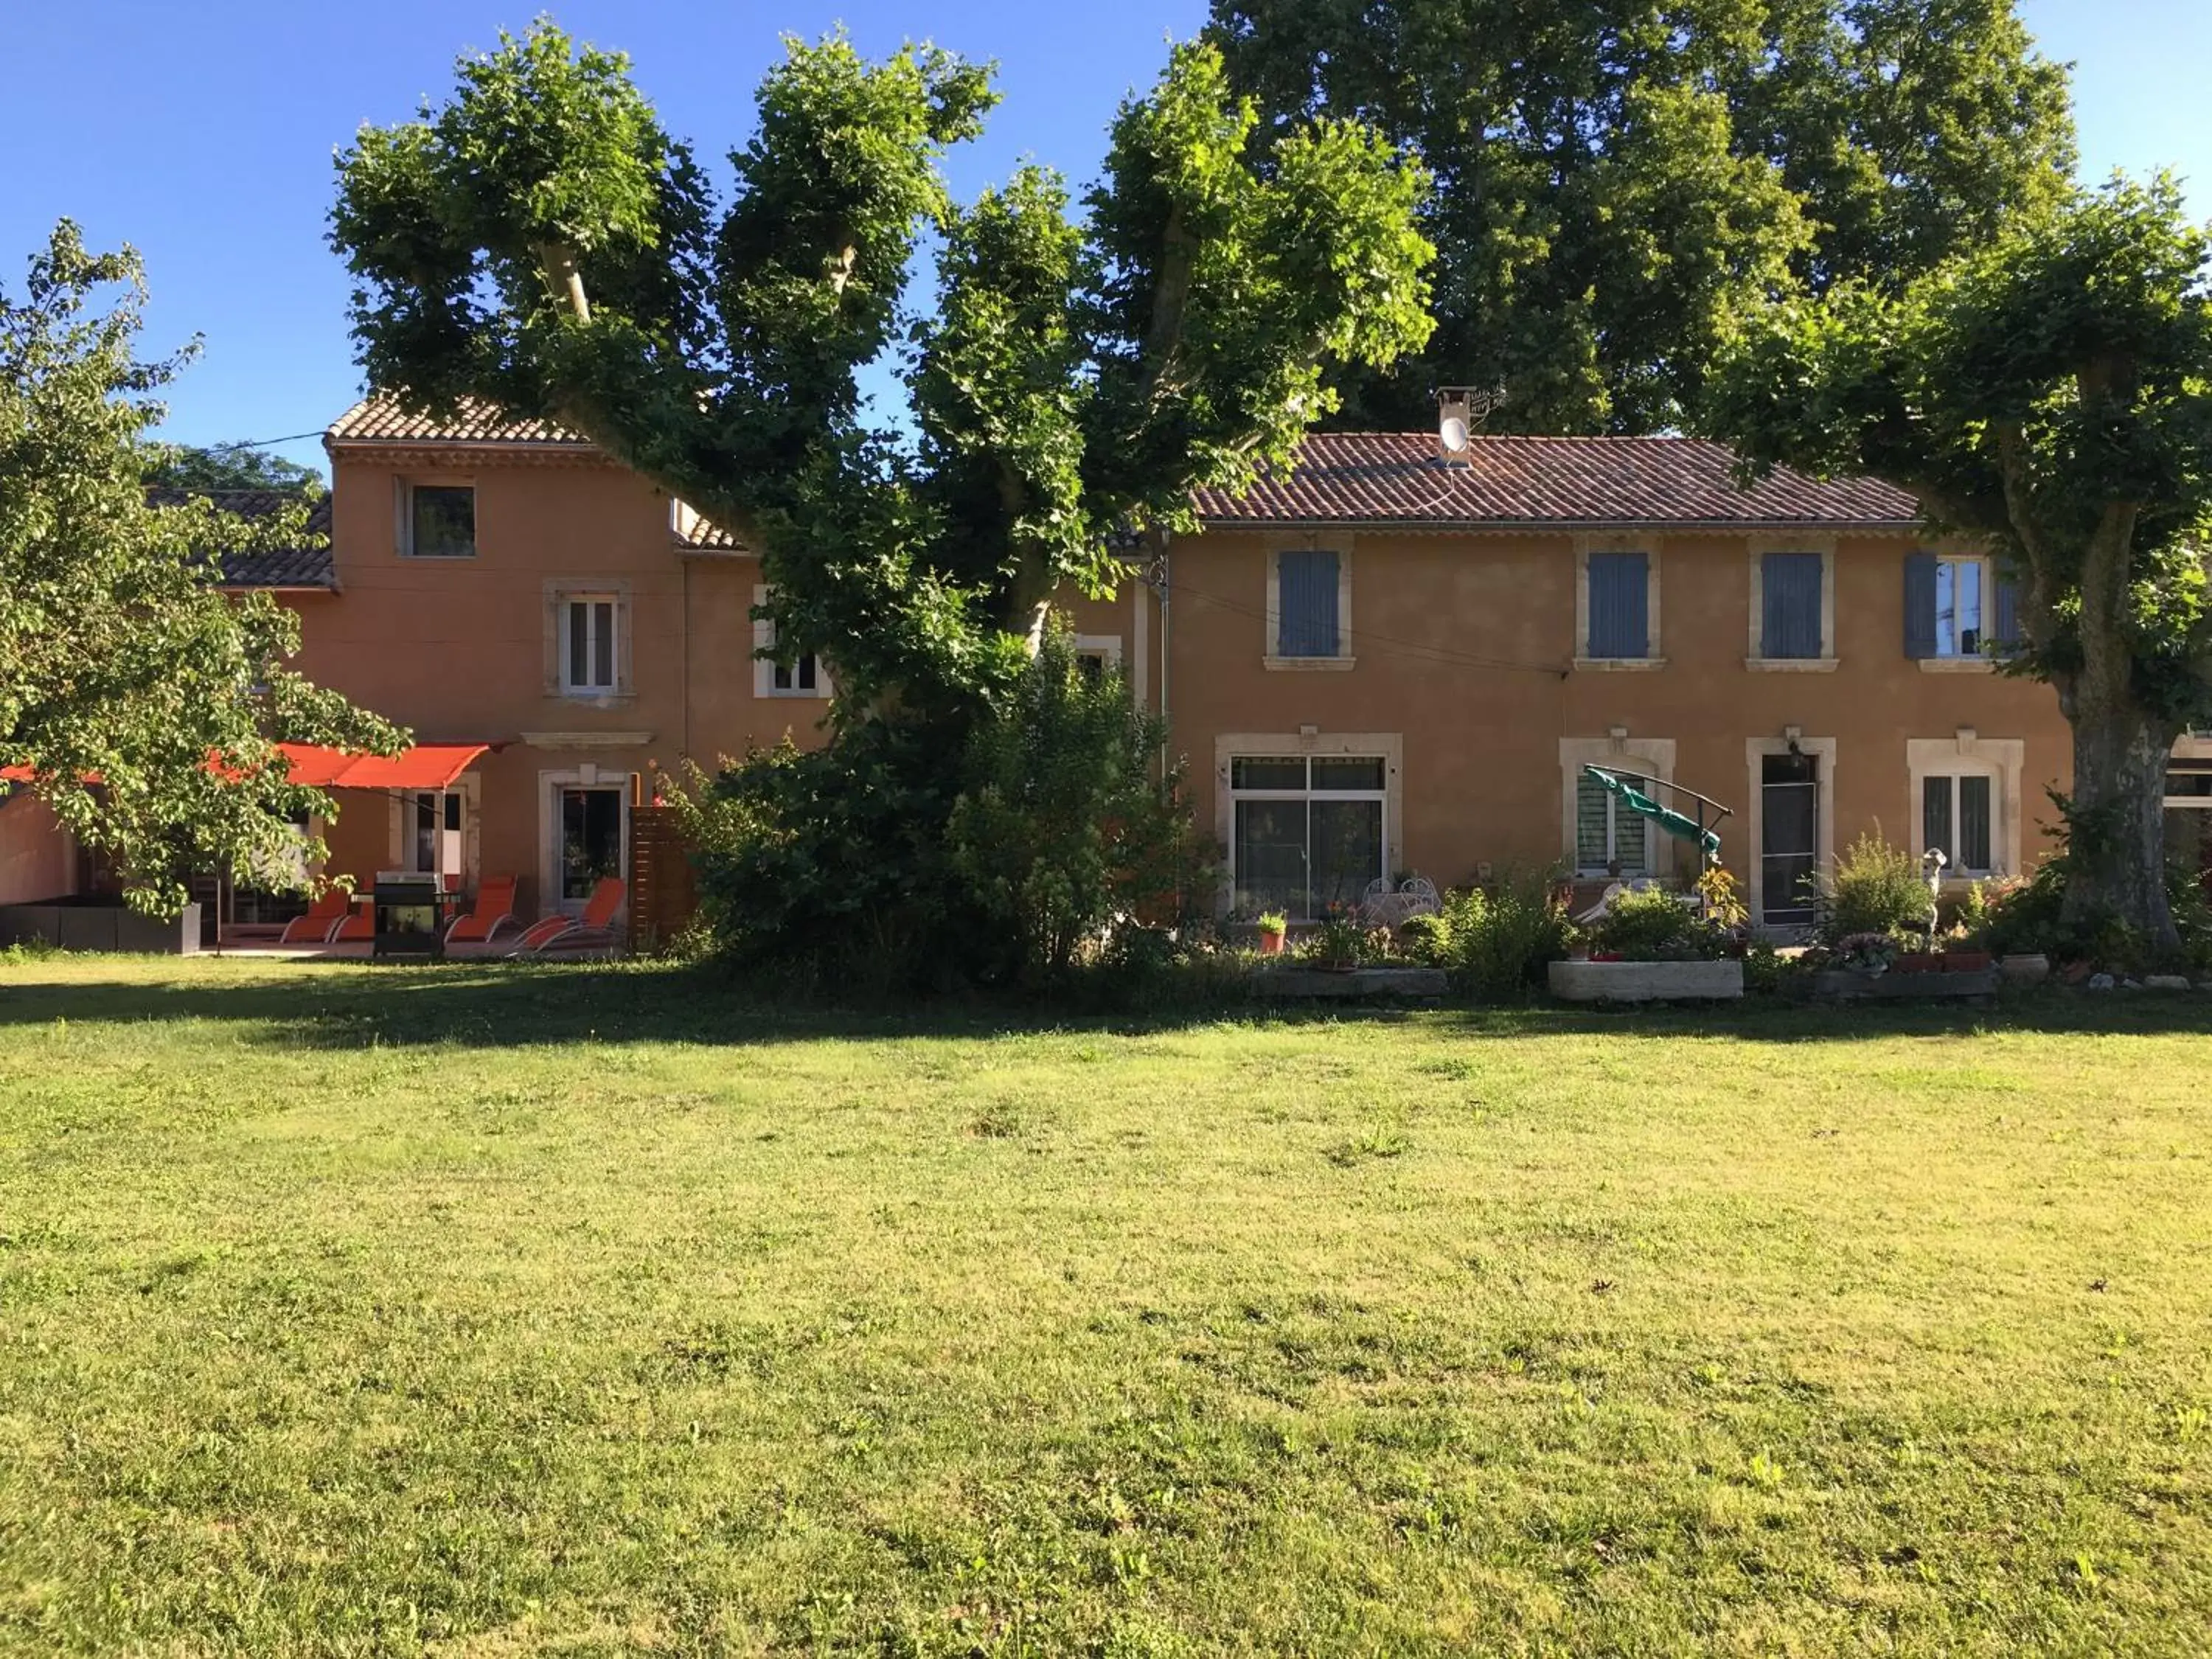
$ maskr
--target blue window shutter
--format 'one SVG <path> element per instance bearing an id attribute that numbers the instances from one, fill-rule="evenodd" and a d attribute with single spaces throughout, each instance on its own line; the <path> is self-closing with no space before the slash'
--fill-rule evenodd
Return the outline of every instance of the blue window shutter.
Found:
<path id="1" fill-rule="evenodd" d="M 1916 660 L 1937 656 L 1938 562 L 1934 554 L 1917 550 L 1907 555 L 1904 563 L 1904 655 Z"/>
<path id="2" fill-rule="evenodd" d="M 1997 567 L 1995 576 L 1990 619 L 1990 631 L 1998 655 L 2009 656 L 2017 652 L 2021 642 L 2018 617 L 2018 582 L 2009 572 Z"/>
<path id="3" fill-rule="evenodd" d="M 1818 553 L 1765 553 L 1762 558 L 1763 612 L 1761 655 L 1767 658 L 1813 659 L 1821 656 L 1821 619 L 1822 556 Z"/>
<path id="4" fill-rule="evenodd" d="M 1590 553 L 1588 559 L 1589 621 L 1588 655 L 1593 658 L 1642 659 L 1649 655 L 1649 557 L 1643 552 Z"/>
<path id="5" fill-rule="evenodd" d="M 1293 550 L 1279 553 L 1279 654 L 1285 657 L 1334 657 L 1339 654 L 1339 556 L 1336 552 Z"/>

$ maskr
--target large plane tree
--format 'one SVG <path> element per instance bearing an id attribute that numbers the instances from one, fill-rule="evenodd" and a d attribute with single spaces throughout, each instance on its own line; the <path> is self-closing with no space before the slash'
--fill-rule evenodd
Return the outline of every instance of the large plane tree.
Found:
<path id="1" fill-rule="evenodd" d="M 831 738 L 822 757 L 756 768 L 744 841 L 754 850 L 805 843 L 817 869 L 801 882 L 786 857 L 736 911 L 816 930 L 911 902 L 951 812 L 946 785 L 975 720 L 1007 702 L 1055 591 L 1111 586 L 1115 534 L 1186 523 L 1194 488 L 1242 486 L 1330 406 L 1324 377 L 1340 364 L 1385 365 L 1426 338 L 1425 242 L 1414 224 L 1423 179 L 1365 126 L 1325 119 L 1291 126 L 1255 149 L 1255 112 L 1232 95 L 1213 50 L 1177 47 L 1156 88 L 1119 110 L 1103 176 L 1077 206 L 1059 175 L 1033 165 L 968 204 L 951 199 L 937 169 L 945 147 L 975 136 L 994 100 L 988 69 L 928 47 L 866 62 L 842 35 L 788 48 L 758 89 L 757 123 L 720 178 L 661 125 L 619 55 L 589 48 L 544 23 L 459 64 L 452 95 L 410 123 L 365 130 L 342 158 L 333 236 L 357 278 L 353 326 L 371 380 L 427 410 L 474 398 L 567 425 L 759 548 L 780 650 L 821 652 L 837 674 Z M 862 372 L 895 362 L 909 418 L 886 431 L 866 418 Z M 934 291 L 908 295 L 923 233 L 935 242 Z"/>
<path id="2" fill-rule="evenodd" d="M 2146 186 L 2118 180 L 2050 212 L 2024 216 L 2008 233 L 1896 290 L 1859 281 L 1755 313 L 1722 362 L 1708 422 L 1756 465 L 1880 477 L 1915 495 L 1934 525 L 1990 545 L 2019 576 L 2024 650 L 2014 667 L 2053 685 L 2075 738 L 2064 921 L 2085 936 L 2116 920 L 2167 949 L 2178 943 L 2165 884 L 2162 803 L 2170 750 L 2182 730 L 2212 715 L 2212 604 L 2208 604 L 2207 537 L 2212 537 L 2212 239 L 2186 218 L 2177 187 L 2163 178 Z"/>

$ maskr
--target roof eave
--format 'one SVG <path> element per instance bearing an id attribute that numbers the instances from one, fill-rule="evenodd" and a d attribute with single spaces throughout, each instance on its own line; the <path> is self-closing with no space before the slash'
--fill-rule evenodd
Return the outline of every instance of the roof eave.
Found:
<path id="1" fill-rule="evenodd" d="M 1643 519 L 1613 518 L 1505 520 L 1502 519 L 1455 520 L 1342 516 L 1200 517 L 1201 526 L 1208 530 L 1389 530 L 1417 533 L 1578 533 L 1593 532 L 1806 532 L 1917 533 L 1925 528 L 1923 520 L 1911 519 L 1777 518 L 1770 519 Z"/>

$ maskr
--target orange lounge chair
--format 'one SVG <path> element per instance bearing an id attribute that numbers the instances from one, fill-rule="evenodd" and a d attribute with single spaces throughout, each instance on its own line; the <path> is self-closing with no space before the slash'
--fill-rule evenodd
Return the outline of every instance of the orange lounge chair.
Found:
<path id="1" fill-rule="evenodd" d="M 364 903 L 357 906 L 349 905 L 347 913 L 333 923 L 326 937 L 330 943 L 364 941 L 373 941 L 375 936 L 375 915 L 373 904 Z"/>
<path id="2" fill-rule="evenodd" d="M 514 914 L 518 878 L 513 875 L 486 878 L 482 881 L 472 908 L 457 916 L 449 925 L 443 942 L 448 946 L 457 944 L 490 944 L 505 930 L 522 926 Z"/>
<path id="3" fill-rule="evenodd" d="M 618 878 L 608 877 L 600 878 L 589 897 L 580 917 L 556 915 L 544 917 L 524 932 L 507 955 L 514 956 L 542 954 L 550 948 L 571 949 L 611 946 L 617 942 L 612 924 L 626 897 L 626 884 Z"/>
<path id="4" fill-rule="evenodd" d="M 277 940 L 281 947 L 325 942 L 332 928 L 350 908 L 350 896 L 342 888 L 331 887 L 316 897 L 307 912 L 286 923 Z"/>

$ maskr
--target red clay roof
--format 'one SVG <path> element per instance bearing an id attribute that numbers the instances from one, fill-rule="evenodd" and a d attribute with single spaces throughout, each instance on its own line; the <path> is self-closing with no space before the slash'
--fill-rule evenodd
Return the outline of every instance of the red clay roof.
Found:
<path id="1" fill-rule="evenodd" d="M 311 535 L 322 538 L 323 546 L 280 549 L 263 552 L 228 555 L 223 561 L 222 586 L 228 588 L 313 589 L 334 591 L 337 586 L 333 556 L 328 541 L 331 528 L 332 499 L 327 490 L 310 506 L 307 527 Z M 191 498 L 206 498 L 220 509 L 255 520 L 297 503 L 297 495 L 274 489 L 232 489 L 192 490 L 159 486 L 146 492 L 149 503 L 158 507 L 178 505 Z"/>
<path id="2" fill-rule="evenodd" d="M 1419 526 L 1804 525 L 1909 528 L 1920 520 L 1913 498 L 1886 484 L 1859 478 L 1822 483 L 1783 470 L 1745 490 L 1734 483 L 1732 453 L 1718 444 L 1688 438 L 1569 438 L 1477 436 L 1465 466 L 1446 466 L 1438 457 L 1435 434 L 1424 433 L 1315 434 L 1304 441 L 1299 464 L 1289 477 L 1267 478 L 1240 499 L 1212 490 L 1199 492 L 1197 507 L 1206 524 L 1224 526 L 1309 523 L 1376 523 Z"/>
<path id="3" fill-rule="evenodd" d="M 513 419 L 492 404 L 465 398 L 452 418 L 407 413 L 392 395 L 379 392 L 360 401 L 332 423 L 326 435 L 331 443 L 379 442 L 457 444 L 484 443 L 548 445 L 592 449 L 590 440 L 550 422 Z"/>

